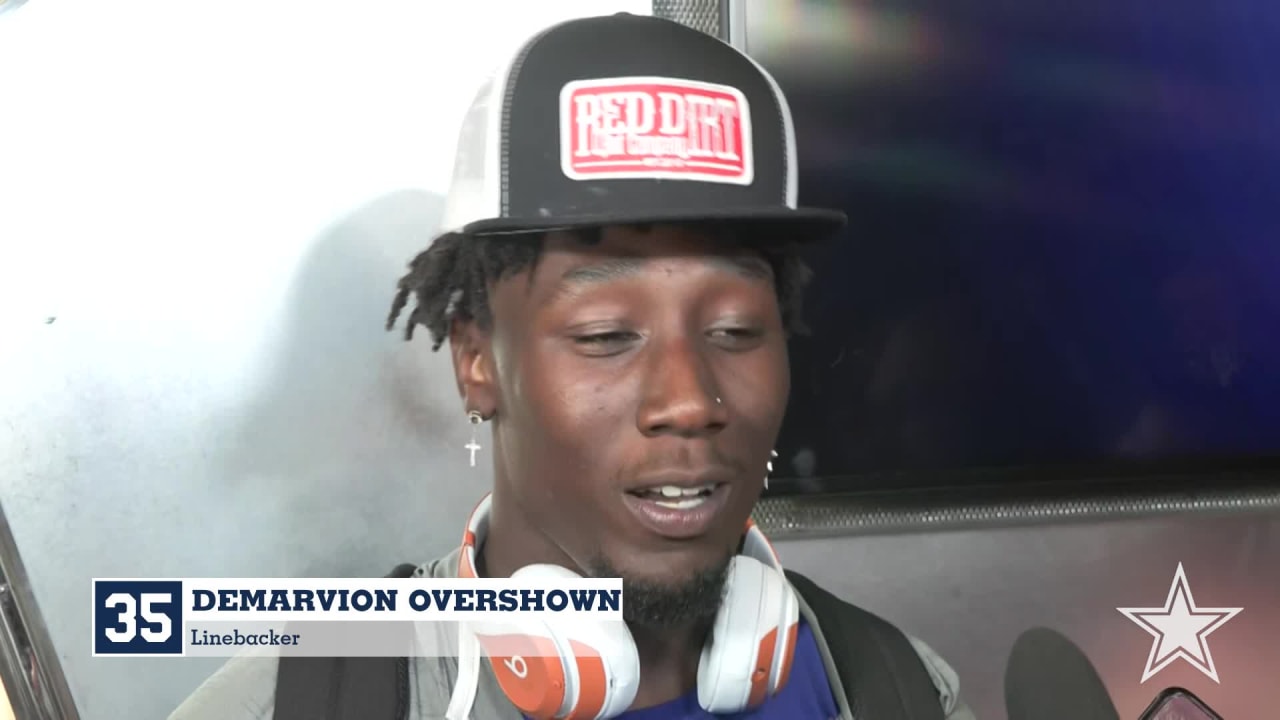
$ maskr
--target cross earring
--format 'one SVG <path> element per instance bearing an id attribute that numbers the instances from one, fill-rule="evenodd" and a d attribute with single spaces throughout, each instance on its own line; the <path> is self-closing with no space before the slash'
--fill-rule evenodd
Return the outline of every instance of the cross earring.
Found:
<path id="1" fill-rule="evenodd" d="M 769 487 L 769 480 L 768 473 L 771 473 L 773 469 L 772 466 L 772 459 L 766 463 L 766 468 L 767 472 L 764 481 L 764 488 L 766 491 Z M 771 458 L 775 458 L 779 455 L 775 450 L 771 450 Z"/>
<path id="2" fill-rule="evenodd" d="M 470 451 L 470 463 L 471 467 L 475 467 L 476 463 L 476 453 L 481 447 L 477 441 L 477 426 L 485 420 L 478 411 L 470 411 L 468 414 L 468 419 L 472 427 L 470 442 L 464 447 Z"/>

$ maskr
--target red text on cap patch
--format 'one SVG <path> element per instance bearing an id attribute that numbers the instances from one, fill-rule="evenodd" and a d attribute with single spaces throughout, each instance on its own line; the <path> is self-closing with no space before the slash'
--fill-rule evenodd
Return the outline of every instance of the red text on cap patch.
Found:
<path id="1" fill-rule="evenodd" d="M 610 179 L 675 179 L 747 185 L 753 181 L 752 145 L 749 107 L 743 94 L 733 87 L 668 78 L 631 77 L 575 81 L 564 86 L 560 99 L 561 163 L 564 175 L 577 180 Z"/>

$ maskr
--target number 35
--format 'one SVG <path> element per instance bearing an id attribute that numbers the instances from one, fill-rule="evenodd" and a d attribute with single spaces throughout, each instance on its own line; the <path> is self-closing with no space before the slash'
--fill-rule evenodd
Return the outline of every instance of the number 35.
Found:
<path id="1" fill-rule="evenodd" d="M 135 596 L 125 593 L 113 593 L 105 599 L 106 608 L 118 609 L 116 627 L 110 627 L 105 630 L 106 637 L 113 643 L 126 643 L 132 641 L 140 633 L 144 641 L 151 643 L 163 642 L 171 636 L 172 628 L 170 619 L 165 613 L 154 611 L 153 604 L 171 602 L 172 598 L 169 593 L 142 593 L 135 601 Z M 139 633 L 138 624 L 139 617 L 144 625 Z"/>

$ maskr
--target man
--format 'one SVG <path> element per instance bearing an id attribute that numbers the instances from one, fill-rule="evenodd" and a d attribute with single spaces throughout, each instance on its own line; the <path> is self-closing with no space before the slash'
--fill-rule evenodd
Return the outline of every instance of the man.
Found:
<path id="1" fill-rule="evenodd" d="M 476 101 L 463 129 L 443 235 L 414 260 L 394 299 L 389 328 L 414 297 L 405 337 L 423 324 L 438 348 L 448 341 L 465 418 L 492 426 L 494 489 L 471 517 L 458 552 L 415 570 L 415 577 L 505 576 L 530 572 L 624 578 L 624 626 L 566 628 L 555 653 L 514 664 L 466 658 L 418 658 L 339 681 L 294 660 L 233 660 L 175 713 L 174 718 L 382 717 L 360 703 L 388 700 L 386 716 L 421 718 L 617 717 L 632 720 L 712 718 L 973 718 L 958 698 L 955 673 L 927 647 L 784 571 L 749 516 L 764 486 L 789 393 L 787 333 L 800 329 L 799 300 L 807 272 L 795 253 L 796 244 L 830 235 L 845 223 L 841 213 L 797 208 L 794 138 L 787 103 L 770 77 L 744 55 L 713 38 L 665 20 L 619 15 L 566 22 L 535 36 Z"/>

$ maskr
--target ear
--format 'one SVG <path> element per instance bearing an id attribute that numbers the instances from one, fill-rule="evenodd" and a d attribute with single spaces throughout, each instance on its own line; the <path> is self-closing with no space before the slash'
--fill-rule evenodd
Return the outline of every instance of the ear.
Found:
<path id="1" fill-rule="evenodd" d="M 458 392 L 463 401 L 465 412 L 478 411 L 486 420 L 496 412 L 497 387 L 492 351 L 491 335 L 472 321 L 455 320 L 451 323 L 449 340 Z"/>

